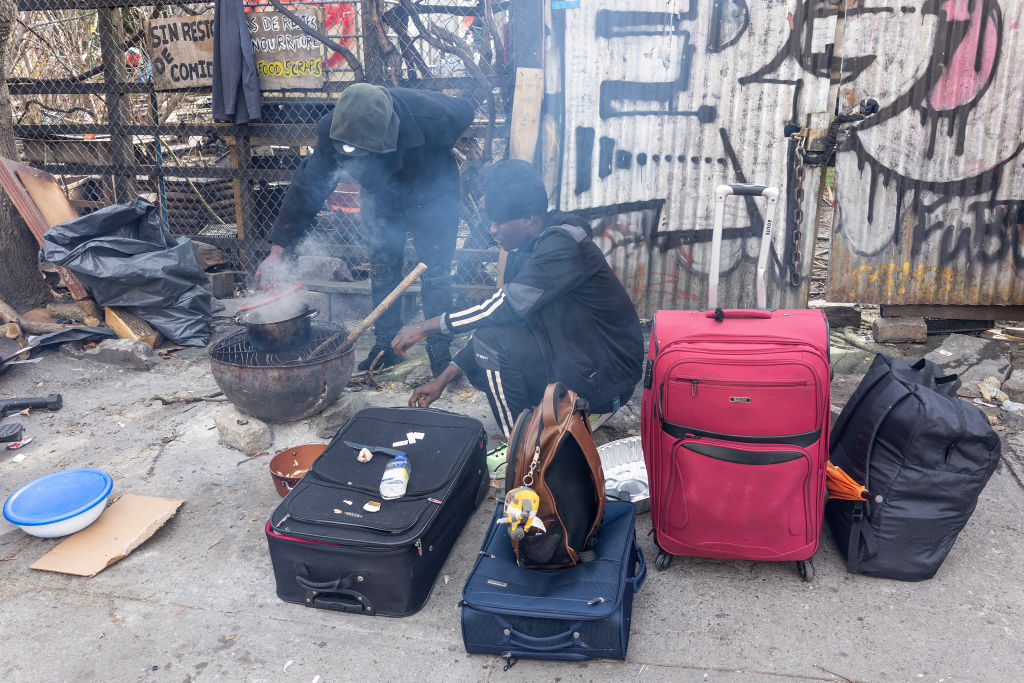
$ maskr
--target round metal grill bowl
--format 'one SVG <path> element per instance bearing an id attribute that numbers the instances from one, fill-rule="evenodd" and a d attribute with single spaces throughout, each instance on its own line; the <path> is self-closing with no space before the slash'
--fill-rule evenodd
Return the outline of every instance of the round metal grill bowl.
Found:
<path id="1" fill-rule="evenodd" d="M 353 369 L 353 348 L 345 344 L 347 332 L 343 326 L 320 322 L 312 325 L 311 339 L 307 344 L 288 352 L 268 354 L 254 348 L 243 330 L 212 344 L 208 350 L 214 379 L 223 393 L 239 410 L 262 420 L 272 422 L 288 422 L 305 418 L 320 412 L 336 400 L 348 383 Z"/>

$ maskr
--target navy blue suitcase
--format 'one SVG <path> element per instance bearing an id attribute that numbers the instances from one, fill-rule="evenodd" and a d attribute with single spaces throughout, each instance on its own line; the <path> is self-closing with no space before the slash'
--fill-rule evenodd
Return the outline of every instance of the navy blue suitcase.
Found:
<path id="1" fill-rule="evenodd" d="M 461 622 L 466 652 L 473 654 L 500 654 L 510 666 L 519 657 L 559 660 L 582 660 L 595 658 L 626 659 L 629 638 L 633 597 L 643 584 L 646 574 L 644 558 L 635 536 L 636 507 L 631 503 L 615 501 L 606 503 L 604 519 L 597 536 L 596 559 L 568 568 L 548 570 L 529 570 L 518 566 L 505 525 L 496 525 L 504 507 L 500 502 L 474 567 L 463 590 Z"/>

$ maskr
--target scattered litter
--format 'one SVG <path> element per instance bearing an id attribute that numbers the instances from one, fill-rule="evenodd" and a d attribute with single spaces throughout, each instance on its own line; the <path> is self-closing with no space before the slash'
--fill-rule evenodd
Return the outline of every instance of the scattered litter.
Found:
<path id="1" fill-rule="evenodd" d="M 368 512 L 378 512 L 381 507 L 381 503 L 377 501 L 370 501 L 363 505 L 363 509 Z"/>
<path id="2" fill-rule="evenodd" d="M 342 502 L 349 506 L 353 505 L 353 502 L 350 500 L 343 500 Z"/>
<path id="3" fill-rule="evenodd" d="M 1004 400 L 1001 404 L 1002 409 L 1011 412 L 1019 412 L 1024 411 L 1024 403 L 1017 402 L 1009 400 Z"/>
<path id="4" fill-rule="evenodd" d="M 403 445 L 415 444 L 419 440 L 421 440 L 425 437 L 424 433 L 418 432 L 410 432 L 406 434 L 407 438 L 407 442 L 402 444 Z"/>
<path id="5" fill-rule="evenodd" d="M 952 356 L 953 354 L 952 352 L 945 349 L 937 349 L 937 353 L 940 355 L 945 356 Z"/>
<path id="6" fill-rule="evenodd" d="M 312 679 L 311 683 L 318 683 L 320 676 L 318 675 Z"/>
<path id="7" fill-rule="evenodd" d="M 372 451 L 365 447 L 362 447 L 357 456 L 357 461 L 365 463 L 370 461 L 372 459 L 373 455 Z"/>
<path id="8" fill-rule="evenodd" d="M 334 514 L 343 514 L 343 511 L 337 508 L 334 508 L 333 510 Z"/>
<path id="9" fill-rule="evenodd" d="M 293 660 L 289 660 L 284 666 L 283 668 L 283 672 L 286 673 L 289 666 L 293 664 Z"/>
<path id="10" fill-rule="evenodd" d="M 84 529 L 64 539 L 41 558 L 30 565 L 30 569 L 49 571 L 85 576 L 93 576 L 107 567 L 130 554 L 134 549 L 149 538 L 175 514 L 183 500 L 151 497 L 125 494 L 109 505 L 96 521 Z"/>
<path id="11" fill-rule="evenodd" d="M 982 405 L 993 408 L 998 407 L 994 404 L 986 401 L 980 398 L 973 398 L 973 402 L 977 404 Z"/>
<path id="12" fill-rule="evenodd" d="M 1009 396 L 1001 390 L 1001 383 L 999 379 L 990 375 L 977 385 L 982 394 L 982 397 L 986 400 L 1001 403 L 1009 400 Z"/>
<path id="13" fill-rule="evenodd" d="M 443 576 L 444 584 L 446 585 L 450 582 L 451 578 L 449 575 L 445 575 Z"/>
<path id="14" fill-rule="evenodd" d="M 6 449 L 11 450 L 16 450 L 26 445 L 34 440 L 34 437 L 30 436 L 26 436 L 19 441 L 9 443 L 6 447 Z"/>
<path id="15" fill-rule="evenodd" d="M 26 459 L 27 456 L 24 454 L 18 454 L 11 459 L 11 462 L 18 463 L 19 463 Z"/>
<path id="16" fill-rule="evenodd" d="M 993 415 L 987 415 L 988 420 L 990 424 L 990 425 L 995 426 L 1000 424 L 1000 421 L 998 417 Z"/>
<path id="17" fill-rule="evenodd" d="M 407 440 L 403 440 L 401 441 L 397 441 L 392 444 L 392 447 L 395 448 L 409 445 L 410 442 Z"/>
<path id="18" fill-rule="evenodd" d="M 19 415 L 28 416 L 30 415 L 31 408 L 26 408 L 18 412 Z"/>
<path id="19" fill-rule="evenodd" d="M 225 639 L 227 641 L 232 640 L 237 636 L 233 635 L 229 635 L 231 636 L 226 636 Z"/>

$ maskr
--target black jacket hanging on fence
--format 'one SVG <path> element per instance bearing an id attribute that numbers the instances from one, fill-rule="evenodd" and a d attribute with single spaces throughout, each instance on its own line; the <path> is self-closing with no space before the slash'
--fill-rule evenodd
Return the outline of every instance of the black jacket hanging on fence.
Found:
<path id="1" fill-rule="evenodd" d="M 213 74 L 213 116 L 215 120 L 243 124 L 261 119 L 261 97 L 250 35 L 241 0 L 215 0 Z"/>

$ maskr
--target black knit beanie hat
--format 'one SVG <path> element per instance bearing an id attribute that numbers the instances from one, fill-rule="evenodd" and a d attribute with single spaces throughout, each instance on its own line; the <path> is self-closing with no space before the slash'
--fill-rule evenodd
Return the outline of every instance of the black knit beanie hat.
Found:
<path id="1" fill-rule="evenodd" d="M 548 205 L 547 193 L 541 177 L 530 163 L 520 160 L 506 160 L 494 165 L 485 182 L 485 206 L 487 214 L 491 221 L 497 223 L 538 215 L 542 216 L 546 214 Z"/>

